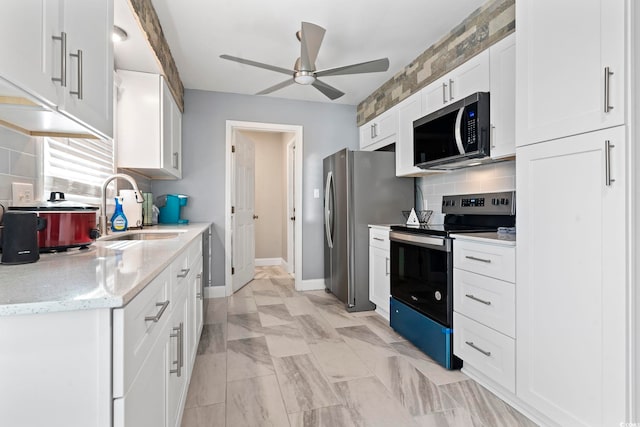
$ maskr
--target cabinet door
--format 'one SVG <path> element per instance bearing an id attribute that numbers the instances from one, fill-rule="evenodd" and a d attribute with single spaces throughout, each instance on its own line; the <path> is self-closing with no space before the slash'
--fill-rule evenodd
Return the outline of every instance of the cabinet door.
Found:
<path id="1" fill-rule="evenodd" d="M 113 0 L 64 0 L 64 30 L 67 34 L 67 86 L 60 109 L 108 137 L 113 136 L 113 113 L 112 109 L 113 97 L 113 48 L 111 38 L 113 23 Z"/>
<path id="2" fill-rule="evenodd" d="M 489 51 L 485 50 L 480 53 L 459 66 L 450 73 L 445 84 L 448 84 L 447 93 L 449 102 L 455 102 L 478 91 L 486 92 L 490 90 L 489 61 Z"/>
<path id="3" fill-rule="evenodd" d="M 160 337 L 144 362 L 143 366 L 131 387 L 123 398 L 114 399 L 114 427 L 152 427 L 165 426 L 166 406 L 165 400 L 166 380 L 165 367 L 167 363 L 166 340 Z"/>
<path id="4" fill-rule="evenodd" d="M 516 57 L 515 34 L 512 34 L 490 47 L 490 98 L 491 140 L 490 156 L 494 159 L 498 159 L 515 155 L 515 61 Z"/>
<path id="5" fill-rule="evenodd" d="M 427 86 L 420 92 L 422 95 L 423 115 L 426 115 L 436 111 L 441 108 L 449 102 L 449 96 L 448 75 L 443 78 L 433 82 Z"/>
<path id="6" fill-rule="evenodd" d="M 161 99 L 162 105 L 161 109 L 162 125 L 161 139 L 162 161 L 162 167 L 168 173 L 176 177 L 181 178 L 181 114 L 176 104 L 164 78 L 161 78 Z"/>
<path id="7" fill-rule="evenodd" d="M 192 265 L 189 279 L 189 324 L 188 328 L 189 332 L 189 340 L 188 344 L 190 351 L 190 358 L 189 362 L 190 366 L 195 359 L 199 339 L 203 325 L 203 308 L 202 279 L 202 260 L 200 259 Z"/>
<path id="8" fill-rule="evenodd" d="M 183 403 L 186 398 L 188 379 L 190 374 L 189 369 L 189 363 L 190 357 L 188 343 L 188 328 L 186 315 L 188 311 L 187 307 L 188 301 L 185 291 L 181 297 L 176 299 L 176 305 L 172 314 L 167 334 L 166 351 L 168 358 L 165 368 L 165 372 L 167 377 L 167 391 L 166 395 L 167 409 L 166 427 L 179 427 L 182 415 Z"/>
<path id="9" fill-rule="evenodd" d="M 375 303 L 380 310 L 388 316 L 389 311 L 390 285 L 390 252 L 374 247 L 370 247 L 370 279 L 369 298 L 371 302 Z"/>
<path id="10" fill-rule="evenodd" d="M 57 105 L 58 90 L 60 82 L 54 83 L 51 78 L 60 78 L 60 58 L 62 50 L 62 41 L 52 39 L 53 36 L 60 36 L 60 5 L 58 0 L 30 0 L 28 1 L 13 1 L 3 2 L 0 18 L 0 76 L 8 81 L 47 102 L 51 105 Z"/>
<path id="11" fill-rule="evenodd" d="M 178 178 L 182 178 L 182 114 L 174 100 L 173 103 L 172 116 L 171 126 L 172 124 L 171 142 L 172 160 L 173 158 L 172 170 L 174 175 Z"/>
<path id="12" fill-rule="evenodd" d="M 558 2 L 527 0 L 521 0 L 516 10 L 518 48 L 516 61 L 517 119 L 517 145 L 524 145 L 618 125 L 624 123 L 624 93 L 625 71 L 624 67 L 625 31 L 625 0 L 574 0 Z M 607 103 L 614 108 L 606 112 L 604 107 Z M 604 75 L 607 68 L 613 75 Z M 608 99 L 604 99 L 608 86 Z"/>
<path id="13" fill-rule="evenodd" d="M 419 174 L 425 174 L 424 170 L 414 166 L 413 122 L 422 116 L 422 104 L 421 93 L 416 93 L 399 104 L 398 115 L 398 130 L 396 146 L 396 176 L 403 176 Z"/>
<path id="14" fill-rule="evenodd" d="M 359 127 L 359 145 L 361 150 L 366 148 L 372 143 L 371 139 L 372 135 L 372 123 L 367 123 Z"/>
<path id="15" fill-rule="evenodd" d="M 517 319 L 517 393 L 519 397 L 561 425 L 616 425 L 625 419 L 625 354 L 626 342 L 625 223 L 625 132 L 622 126 L 517 149 L 518 234 L 516 315 Z M 610 151 L 610 168 L 606 168 L 606 140 L 614 146 Z M 609 169 L 613 182 L 607 185 L 605 169 Z"/>

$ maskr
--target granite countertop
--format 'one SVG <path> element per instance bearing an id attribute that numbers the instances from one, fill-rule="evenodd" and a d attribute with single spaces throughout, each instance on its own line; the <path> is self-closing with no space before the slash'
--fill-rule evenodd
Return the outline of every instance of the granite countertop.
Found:
<path id="1" fill-rule="evenodd" d="M 185 225 L 163 225 L 143 228 L 142 232 L 162 231 L 167 232 L 174 230 L 179 232 L 178 237 L 169 239 L 147 240 L 108 240 L 108 237 L 97 240 L 85 250 L 71 249 L 66 252 L 41 254 L 40 260 L 34 263 L 17 265 L 0 265 L 0 315 L 33 314 L 50 312 L 100 308 L 114 308 L 124 306 L 172 262 L 176 255 L 208 228 L 210 223 L 194 223 Z M 141 232 L 133 230 L 122 234 Z"/>
<path id="2" fill-rule="evenodd" d="M 491 232 L 482 232 L 480 233 L 456 233 L 452 234 L 452 237 L 467 240 L 476 241 L 493 244 L 500 244 L 508 246 L 516 246 L 516 234 L 503 233 Z"/>

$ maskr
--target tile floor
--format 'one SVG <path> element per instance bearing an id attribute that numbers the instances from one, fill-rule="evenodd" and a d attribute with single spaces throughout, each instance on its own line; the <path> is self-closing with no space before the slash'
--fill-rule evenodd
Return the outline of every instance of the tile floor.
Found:
<path id="1" fill-rule="evenodd" d="M 535 426 L 532 422 L 459 371 L 446 371 L 393 331 L 385 320 L 373 312 L 348 313 L 336 298 L 322 291 L 296 292 L 291 277 L 278 267 L 257 268 L 255 279 L 231 297 L 207 300 L 205 311 L 205 321 L 181 427 L 308 426 L 487 426 Z"/>

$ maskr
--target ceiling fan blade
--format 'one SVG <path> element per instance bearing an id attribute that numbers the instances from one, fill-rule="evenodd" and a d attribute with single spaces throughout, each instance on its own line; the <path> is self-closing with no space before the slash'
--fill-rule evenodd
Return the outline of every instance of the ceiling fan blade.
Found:
<path id="1" fill-rule="evenodd" d="M 317 25 L 306 22 L 302 22 L 300 34 L 301 50 L 301 70 L 308 71 L 315 71 L 315 62 L 325 33 L 325 29 Z"/>
<path id="2" fill-rule="evenodd" d="M 387 71 L 389 67 L 389 62 L 388 57 L 376 60 L 370 61 L 341 67 L 318 71 L 315 73 L 317 77 L 331 76 L 362 73 L 381 72 Z"/>
<path id="3" fill-rule="evenodd" d="M 294 71 L 287 69 L 258 62 L 242 58 L 232 56 L 228 55 L 220 55 L 220 58 L 240 63 L 269 70 L 278 72 L 290 75 L 293 75 Z"/>
<path id="4" fill-rule="evenodd" d="M 337 89 L 317 79 L 311 84 L 326 96 L 332 100 L 339 98 L 345 94 Z"/>
<path id="5" fill-rule="evenodd" d="M 293 77 L 282 82 L 263 90 L 257 93 L 256 95 L 262 95 L 270 93 L 288 86 L 294 83 Z"/>

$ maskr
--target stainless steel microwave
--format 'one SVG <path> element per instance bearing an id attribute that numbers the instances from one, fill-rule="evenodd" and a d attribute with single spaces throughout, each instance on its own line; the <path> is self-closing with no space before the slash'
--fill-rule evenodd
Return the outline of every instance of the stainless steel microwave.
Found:
<path id="1" fill-rule="evenodd" d="M 489 159 L 490 151 L 490 121 L 489 117 L 490 95 L 486 92 L 478 92 L 415 121 L 413 125 L 414 159 L 415 166 L 425 169 L 455 169 L 482 163 L 484 159 Z"/>

